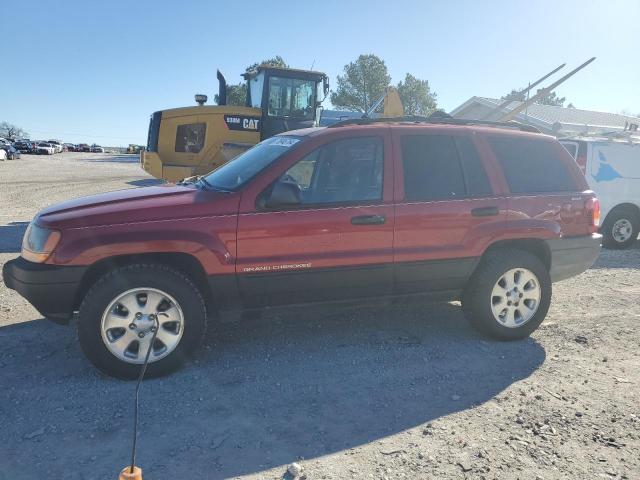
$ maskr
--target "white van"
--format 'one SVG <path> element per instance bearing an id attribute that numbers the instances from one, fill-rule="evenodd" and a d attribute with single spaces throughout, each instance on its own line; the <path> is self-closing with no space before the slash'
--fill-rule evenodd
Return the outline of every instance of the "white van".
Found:
<path id="1" fill-rule="evenodd" d="M 601 204 L 603 244 L 609 248 L 629 248 L 637 238 L 640 230 L 640 137 L 630 137 L 622 139 L 614 139 L 603 137 L 581 137 L 559 140 L 576 160 L 583 172 L 590 187 L 596 194 Z"/>

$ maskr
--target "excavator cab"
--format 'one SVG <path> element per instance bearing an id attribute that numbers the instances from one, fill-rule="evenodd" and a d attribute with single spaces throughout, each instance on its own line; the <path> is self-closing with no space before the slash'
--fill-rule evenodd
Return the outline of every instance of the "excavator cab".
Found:
<path id="1" fill-rule="evenodd" d="M 328 93 L 329 87 L 327 76 L 323 73 L 318 72 L 266 66 L 260 66 L 253 70 L 242 75 L 247 83 L 247 106 L 262 109 L 260 134 L 261 140 L 268 138 L 281 132 L 315 126 L 319 124 L 321 109 L 321 103 Z"/>
<path id="2" fill-rule="evenodd" d="M 235 157 L 260 141 L 282 132 L 320 125 L 321 104 L 329 90 L 328 78 L 324 73 L 262 65 L 242 75 L 246 82 L 246 101 L 244 106 L 227 105 L 227 89 L 225 77 L 218 71 L 219 88 L 218 105 L 205 105 L 208 97 L 199 94 L 195 96 L 197 105 L 158 111 L 151 116 L 146 149 L 139 154 L 142 168 L 155 177 L 170 181 L 176 181 L 192 176 L 205 174 Z"/>

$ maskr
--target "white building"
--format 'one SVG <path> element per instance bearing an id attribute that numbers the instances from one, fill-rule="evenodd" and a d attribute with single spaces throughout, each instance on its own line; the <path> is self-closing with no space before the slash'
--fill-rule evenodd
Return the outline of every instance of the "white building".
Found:
<path id="1" fill-rule="evenodd" d="M 621 132 L 630 124 L 640 125 L 640 118 L 625 115 L 546 105 L 532 104 L 515 116 L 513 120 L 534 126 L 544 133 L 552 134 L 559 137 L 572 136 L 579 134 L 599 134 L 619 131 Z M 474 96 L 450 112 L 453 117 L 464 119 L 476 119 L 497 120 L 495 113 L 490 118 L 485 118 L 490 112 L 503 102 L 503 100 Z M 506 113 L 521 105 L 521 101 L 513 101 L 501 112 Z"/>

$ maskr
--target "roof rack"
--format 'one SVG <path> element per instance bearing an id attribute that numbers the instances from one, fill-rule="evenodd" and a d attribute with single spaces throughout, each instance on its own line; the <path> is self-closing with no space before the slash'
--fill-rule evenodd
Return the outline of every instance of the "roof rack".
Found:
<path id="1" fill-rule="evenodd" d="M 335 128 L 352 125 L 365 125 L 379 123 L 416 123 L 451 125 L 470 126 L 474 125 L 516 129 L 527 132 L 542 133 L 536 127 L 515 122 L 500 122 L 480 120 L 448 118 L 441 116 L 430 117 L 418 116 L 403 116 L 399 117 L 358 118 L 340 121 L 328 126 L 327 128 Z"/>

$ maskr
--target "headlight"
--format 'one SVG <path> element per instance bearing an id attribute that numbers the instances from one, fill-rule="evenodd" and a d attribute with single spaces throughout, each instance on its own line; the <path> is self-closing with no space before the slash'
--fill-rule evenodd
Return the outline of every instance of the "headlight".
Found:
<path id="1" fill-rule="evenodd" d="M 25 233 L 23 240 L 21 256 L 29 261 L 37 263 L 42 263 L 47 260 L 52 253 L 59 242 L 61 235 L 59 231 L 40 227 L 31 222 Z"/>

